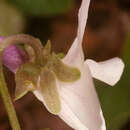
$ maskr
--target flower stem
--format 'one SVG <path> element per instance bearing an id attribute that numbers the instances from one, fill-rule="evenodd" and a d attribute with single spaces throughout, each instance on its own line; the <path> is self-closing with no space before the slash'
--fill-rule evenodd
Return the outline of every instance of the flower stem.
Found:
<path id="1" fill-rule="evenodd" d="M 9 118 L 12 128 L 12 130 L 21 130 L 16 114 L 13 104 L 11 100 L 10 94 L 9 94 L 7 86 L 5 82 L 4 74 L 3 73 L 2 58 L 2 54 L 7 47 L 14 44 L 19 44 L 21 43 L 30 45 L 34 50 L 35 54 L 37 58 L 35 59 L 36 63 L 38 63 L 42 64 L 42 53 L 43 47 L 40 41 L 40 40 L 37 39 L 31 36 L 23 34 L 20 34 L 16 35 L 7 37 L 5 40 L 3 40 L 0 46 L 0 92 L 6 108 Z"/>
<path id="2" fill-rule="evenodd" d="M 12 128 L 12 130 L 21 130 L 18 120 L 16 114 L 13 104 L 11 100 L 11 98 L 8 91 L 5 81 L 3 71 L 2 63 L 1 59 L 2 59 L 0 55 L 0 92 L 6 108 L 9 118 Z"/>
<path id="3" fill-rule="evenodd" d="M 15 44 L 26 44 L 32 47 L 35 53 L 36 59 L 35 57 L 35 62 L 41 64 L 42 64 L 43 59 L 42 50 L 43 52 L 43 47 L 39 39 L 33 37 L 29 35 L 23 34 L 18 34 L 16 35 L 10 36 L 4 39 L 0 45 L 0 53 L 4 53 L 2 52 L 9 46 Z"/>

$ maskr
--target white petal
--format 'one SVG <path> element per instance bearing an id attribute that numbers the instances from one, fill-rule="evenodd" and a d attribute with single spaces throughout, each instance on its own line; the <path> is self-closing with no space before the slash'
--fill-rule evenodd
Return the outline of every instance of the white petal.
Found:
<path id="1" fill-rule="evenodd" d="M 124 68 L 124 64 L 120 58 L 115 58 L 102 62 L 98 62 L 98 63 L 92 60 L 87 60 L 86 59 L 85 64 L 89 66 L 91 73 L 93 77 L 106 83 L 113 86 L 114 85 L 118 82 L 122 74 Z"/>
<path id="2" fill-rule="evenodd" d="M 66 83 L 59 82 L 59 91 L 61 99 L 62 107 L 61 111 L 59 114 L 60 117 L 69 125 L 73 128 L 77 130 L 106 130 L 105 126 L 105 122 L 103 117 L 102 112 L 98 99 L 93 83 L 89 70 L 87 66 L 84 66 L 82 69 L 82 74 L 81 79 L 76 82 L 70 84 Z"/>
<path id="3" fill-rule="evenodd" d="M 81 6 L 79 10 L 78 19 L 78 27 L 77 36 L 74 41 L 66 56 L 63 60 L 64 62 L 69 64 L 78 66 L 81 61 L 83 62 L 84 60 L 84 56 L 82 48 L 82 41 L 85 29 L 86 23 L 88 16 L 88 12 L 90 1 L 91 0 L 82 0 Z"/>

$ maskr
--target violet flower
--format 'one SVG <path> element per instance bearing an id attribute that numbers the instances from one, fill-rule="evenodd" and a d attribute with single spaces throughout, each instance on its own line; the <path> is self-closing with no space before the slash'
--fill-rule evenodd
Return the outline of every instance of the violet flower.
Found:
<path id="1" fill-rule="evenodd" d="M 82 3 L 79 11 L 78 18 L 78 27 L 77 36 L 74 41 L 70 49 L 67 54 L 62 60 L 63 63 L 68 65 L 69 66 L 75 67 L 79 69 L 81 74 L 80 78 L 74 82 L 66 82 L 59 80 L 57 76 L 54 76 L 56 80 L 55 84 L 58 91 L 61 107 L 58 112 L 59 113 L 53 113 L 49 106 L 48 105 L 46 100 L 46 96 L 41 92 L 41 87 L 40 89 L 39 85 L 41 82 L 41 78 L 46 78 L 42 76 L 45 76 L 45 73 L 41 76 L 40 74 L 40 76 L 37 83 L 37 87 L 33 92 L 38 99 L 43 103 L 50 112 L 57 115 L 62 119 L 71 127 L 77 130 L 106 130 L 105 122 L 104 119 L 100 104 L 95 90 L 92 78 L 93 77 L 106 83 L 110 85 L 115 85 L 120 78 L 121 75 L 123 71 L 124 65 L 121 59 L 117 58 L 115 58 L 102 62 L 98 63 L 92 60 L 88 59 L 89 60 L 84 60 L 84 56 L 82 48 L 82 41 L 88 15 L 88 11 L 90 2 L 90 0 L 82 0 Z M 9 62 L 12 64 L 6 64 L 10 61 L 12 61 L 12 57 L 16 57 L 15 62 L 18 68 L 20 66 L 19 65 L 16 59 L 21 59 L 21 57 L 18 57 L 19 53 L 18 51 L 17 53 L 18 48 L 17 47 L 15 51 L 14 49 L 15 55 L 12 50 L 11 52 L 7 51 L 3 56 L 3 60 L 6 59 L 4 63 L 9 69 L 13 71 L 16 70 L 16 65 L 13 69 L 14 62 Z M 32 69 L 35 70 L 36 75 L 39 73 L 32 64 Z M 49 70 L 47 70 L 53 80 L 53 74 L 51 75 Z M 11 58 L 7 57 L 10 54 Z M 51 93 L 53 90 L 53 86 L 52 88 Z M 22 62 L 21 60 L 20 65 Z"/>

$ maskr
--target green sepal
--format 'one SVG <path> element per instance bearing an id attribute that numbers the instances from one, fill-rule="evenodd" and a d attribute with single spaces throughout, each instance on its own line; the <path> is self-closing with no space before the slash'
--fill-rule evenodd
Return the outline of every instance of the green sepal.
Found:
<path id="1" fill-rule="evenodd" d="M 62 59 L 66 56 L 65 55 L 64 53 L 59 53 L 57 54 L 56 54 L 58 58 Z"/>
<path id="2" fill-rule="evenodd" d="M 49 56 L 52 54 L 50 54 L 51 52 L 51 42 L 52 41 L 48 40 L 44 48 L 43 49 L 43 55 L 42 60 L 43 58 L 42 65 L 45 66 L 47 64 Z"/>
<path id="3" fill-rule="evenodd" d="M 15 95 L 15 100 L 14 98 L 15 101 L 21 98 L 29 92 L 28 86 L 25 86 L 25 84 L 18 83 L 16 84 Z"/>
<path id="4" fill-rule="evenodd" d="M 43 56 L 49 55 L 51 51 L 51 42 L 52 41 L 48 40 L 43 50 Z"/>
<path id="5" fill-rule="evenodd" d="M 35 65 L 37 64 L 31 63 L 27 63 L 29 64 L 25 64 L 21 66 L 18 70 L 15 75 L 16 86 L 15 95 L 15 100 L 20 99 L 22 97 L 26 94 L 28 93 L 26 92 L 32 91 L 36 89 L 39 76 L 40 72 L 40 70 L 39 66 Z"/>
<path id="6" fill-rule="evenodd" d="M 60 112 L 61 108 L 61 105 L 58 92 L 56 85 L 56 81 L 54 73 L 49 70 L 50 69 L 44 68 L 43 68 L 40 75 L 40 90 L 44 100 L 45 100 L 45 103 L 48 109 L 51 113 L 56 115 Z"/>
<path id="7" fill-rule="evenodd" d="M 34 62 L 36 57 L 35 58 L 35 53 L 33 48 L 30 46 L 25 44 L 24 46 L 25 50 L 29 56 L 29 60 L 30 62 Z"/>
<path id="8" fill-rule="evenodd" d="M 65 82 L 73 82 L 78 80 L 79 78 L 80 80 L 81 73 L 78 68 L 72 67 L 67 65 L 62 62 L 60 58 L 57 57 L 59 56 L 55 56 L 57 55 L 53 53 L 51 57 L 50 58 L 50 62 L 48 64 L 49 68 L 54 72 L 59 80 Z"/>

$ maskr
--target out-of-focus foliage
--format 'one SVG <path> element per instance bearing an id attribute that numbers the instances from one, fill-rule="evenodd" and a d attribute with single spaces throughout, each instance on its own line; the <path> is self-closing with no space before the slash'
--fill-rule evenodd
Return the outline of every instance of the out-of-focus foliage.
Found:
<path id="1" fill-rule="evenodd" d="M 56 15 L 64 13 L 70 9 L 71 8 L 72 2 L 74 0 L 6 0 L 9 2 L 15 5 L 26 13 L 29 14 L 37 16 L 41 15 L 50 16 Z"/>
<path id="2" fill-rule="evenodd" d="M 24 28 L 25 22 L 23 15 L 19 12 L 20 11 L 11 6 L 6 3 L 5 3 L 1 1 L 0 2 L 0 36 L 1 36 L 5 35 L 4 36 L 13 34 L 17 33 L 22 32 L 23 28 Z"/>
<path id="3" fill-rule="evenodd" d="M 130 50 L 129 52 L 130 46 L 130 32 L 129 34 L 126 41 L 124 51 L 123 60 L 125 63 L 125 69 L 122 77 L 118 84 L 113 87 L 108 86 L 102 83 L 99 83 L 99 81 L 96 81 L 97 87 L 97 91 L 98 89 L 100 99 L 102 106 L 102 107 L 106 121 L 108 130 L 121 130 L 122 126 L 126 124 L 130 118 Z"/>

